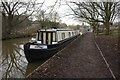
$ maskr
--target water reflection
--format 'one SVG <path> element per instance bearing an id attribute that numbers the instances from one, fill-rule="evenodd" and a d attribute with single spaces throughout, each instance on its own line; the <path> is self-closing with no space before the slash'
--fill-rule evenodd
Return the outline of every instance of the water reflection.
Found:
<path id="1" fill-rule="evenodd" d="M 6 40 L 8 41 L 3 41 L 2 44 L 2 77 L 5 78 L 19 78 L 24 77 L 26 70 L 27 63 L 28 63 L 24 55 L 23 49 L 21 45 L 19 45 L 21 41 L 22 40 L 18 41 L 20 40 Z"/>
<path id="2" fill-rule="evenodd" d="M 2 77 L 2 64 L 1 66 L 2 60 L 2 40 L 0 40 L 0 80 Z"/>
<path id="3" fill-rule="evenodd" d="M 29 40 L 29 38 L 23 38 L 25 39 L 21 39 L 7 40 L 2 42 L 2 55 L 0 56 L 0 60 L 2 60 L 1 62 L 2 66 L 1 64 L 2 68 L 2 78 L 23 78 L 33 71 L 34 69 L 41 65 L 44 61 L 45 60 L 38 62 L 32 63 L 28 63 L 25 57 L 23 49 L 23 45 L 21 44 L 20 46 L 20 43 L 23 43 Z"/>

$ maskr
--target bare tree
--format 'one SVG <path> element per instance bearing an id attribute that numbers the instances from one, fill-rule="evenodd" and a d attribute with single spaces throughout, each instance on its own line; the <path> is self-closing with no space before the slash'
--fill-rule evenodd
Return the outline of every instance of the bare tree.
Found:
<path id="1" fill-rule="evenodd" d="M 120 49 L 120 3 L 117 8 L 118 10 L 118 49 Z"/>
<path id="2" fill-rule="evenodd" d="M 36 3 L 36 0 L 30 0 L 26 2 L 22 2 L 19 0 L 16 1 L 12 0 L 6 2 L 5 0 L 1 0 L 2 5 L 3 9 L 2 14 L 5 16 L 7 16 L 7 22 L 9 27 L 8 32 L 8 34 L 10 34 L 13 27 L 14 27 L 21 23 L 25 20 L 29 18 L 29 16 L 31 16 L 36 10 L 40 10 L 38 9 L 40 8 L 35 6 L 39 4 L 41 5 L 45 2 L 41 3 Z M 26 16 L 24 18 L 20 19 L 22 16 Z"/>
<path id="3" fill-rule="evenodd" d="M 47 19 L 46 15 L 47 17 L 47 15 L 45 10 L 40 10 L 42 11 L 39 11 L 36 17 L 38 20 L 42 29 L 45 28 L 46 28 L 46 24 L 45 23 Z"/>
<path id="4" fill-rule="evenodd" d="M 109 34 L 110 32 L 110 26 L 111 24 L 115 19 L 117 15 L 117 11 L 116 8 L 118 4 L 118 2 L 70 2 L 76 5 L 78 7 L 74 9 L 69 5 L 68 5 L 72 10 L 74 13 L 76 18 L 80 19 L 84 19 L 85 21 L 91 25 L 95 25 L 93 26 L 94 28 L 92 29 L 96 29 L 96 27 L 94 27 L 98 24 L 97 23 L 101 22 L 99 23 L 103 23 L 106 29 L 106 34 Z"/>
<path id="5" fill-rule="evenodd" d="M 56 25 L 56 28 L 59 23 L 60 19 L 60 18 L 58 13 L 56 12 L 48 13 L 47 14 L 45 10 L 41 10 L 37 15 L 36 17 L 39 22 L 41 28 L 43 29 L 46 28 L 44 29 L 49 28 L 54 26 L 55 27 Z"/>
<path id="6" fill-rule="evenodd" d="M 60 18 L 59 14 L 55 11 L 49 15 L 49 19 L 51 23 L 51 25 L 50 26 L 55 28 L 59 27 L 60 22 Z"/>
<path id="7" fill-rule="evenodd" d="M 59 21 L 60 17 L 58 13 L 56 12 L 54 12 L 50 14 L 50 20 L 53 22 Z"/>
<path id="8" fill-rule="evenodd" d="M 46 5 L 47 9 L 45 10 L 46 9 L 42 10 L 44 9 L 38 11 L 36 15 L 36 17 L 38 20 L 40 24 L 41 28 L 48 28 L 49 25 L 49 27 L 55 25 L 57 25 L 55 24 L 59 21 L 60 17 L 59 15 L 55 10 L 59 3 L 59 7 L 57 8 L 59 8 L 61 4 L 60 5 L 61 1 L 62 0 L 56 0 L 53 5 L 47 6 Z"/>

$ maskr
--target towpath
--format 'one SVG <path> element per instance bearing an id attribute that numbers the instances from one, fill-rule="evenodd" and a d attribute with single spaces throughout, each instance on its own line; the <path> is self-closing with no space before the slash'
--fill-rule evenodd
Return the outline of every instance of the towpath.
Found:
<path id="1" fill-rule="evenodd" d="M 111 75 L 110 71 L 107 66 L 98 49 L 95 44 L 94 37 L 93 33 L 90 32 L 85 34 L 81 36 L 80 36 L 67 46 L 61 51 L 59 52 L 44 63 L 34 71 L 34 72 L 27 76 L 27 78 L 31 79 L 34 78 L 113 78 L 112 73 Z"/>

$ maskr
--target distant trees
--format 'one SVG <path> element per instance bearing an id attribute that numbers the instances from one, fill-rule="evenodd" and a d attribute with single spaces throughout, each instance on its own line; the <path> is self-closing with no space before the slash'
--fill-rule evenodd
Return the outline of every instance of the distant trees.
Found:
<path id="1" fill-rule="evenodd" d="M 46 11 L 45 10 L 41 10 L 40 13 L 39 11 L 36 17 L 39 22 L 42 29 L 44 28 L 57 27 L 58 27 L 59 23 L 59 14 L 56 12 L 50 13 L 46 13 Z"/>
<path id="2" fill-rule="evenodd" d="M 47 11 L 42 10 L 40 11 L 39 11 L 36 17 L 39 22 L 42 29 L 46 27 L 45 21 L 46 22 L 47 21 L 46 14 L 45 12 Z"/>
<path id="3" fill-rule="evenodd" d="M 51 26 L 55 26 L 54 27 L 56 26 L 57 28 L 60 23 L 60 17 L 58 13 L 54 11 L 54 12 L 49 14 L 49 19 L 51 23 L 50 27 Z"/>
<path id="4" fill-rule="evenodd" d="M 81 20 L 88 23 L 89 24 L 93 27 L 94 31 L 98 30 L 97 29 L 97 25 L 100 25 L 97 23 L 103 23 L 105 28 L 106 28 L 106 34 L 109 35 L 110 33 L 110 26 L 115 19 L 118 13 L 117 8 L 119 2 L 69 2 L 76 5 L 75 9 L 74 7 L 73 9 L 68 3 L 68 5 L 74 13 L 74 15 L 77 19 L 81 21 Z"/>

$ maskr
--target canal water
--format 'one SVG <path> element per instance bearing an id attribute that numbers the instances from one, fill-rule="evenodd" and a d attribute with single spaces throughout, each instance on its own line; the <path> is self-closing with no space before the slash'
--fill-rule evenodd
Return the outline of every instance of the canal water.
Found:
<path id="1" fill-rule="evenodd" d="M 44 60 L 38 62 L 30 63 L 29 64 L 25 57 L 23 49 L 23 44 L 31 39 L 29 38 L 22 38 L 20 39 L 15 39 L 2 41 L 2 51 L 0 51 L 0 53 L 3 53 L 1 54 L 0 55 L 0 64 L 1 62 L 0 69 L 0 74 L 2 74 L 0 77 L 5 78 L 24 78 L 30 73 L 34 70 L 44 62 L 46 61 Z"/>

